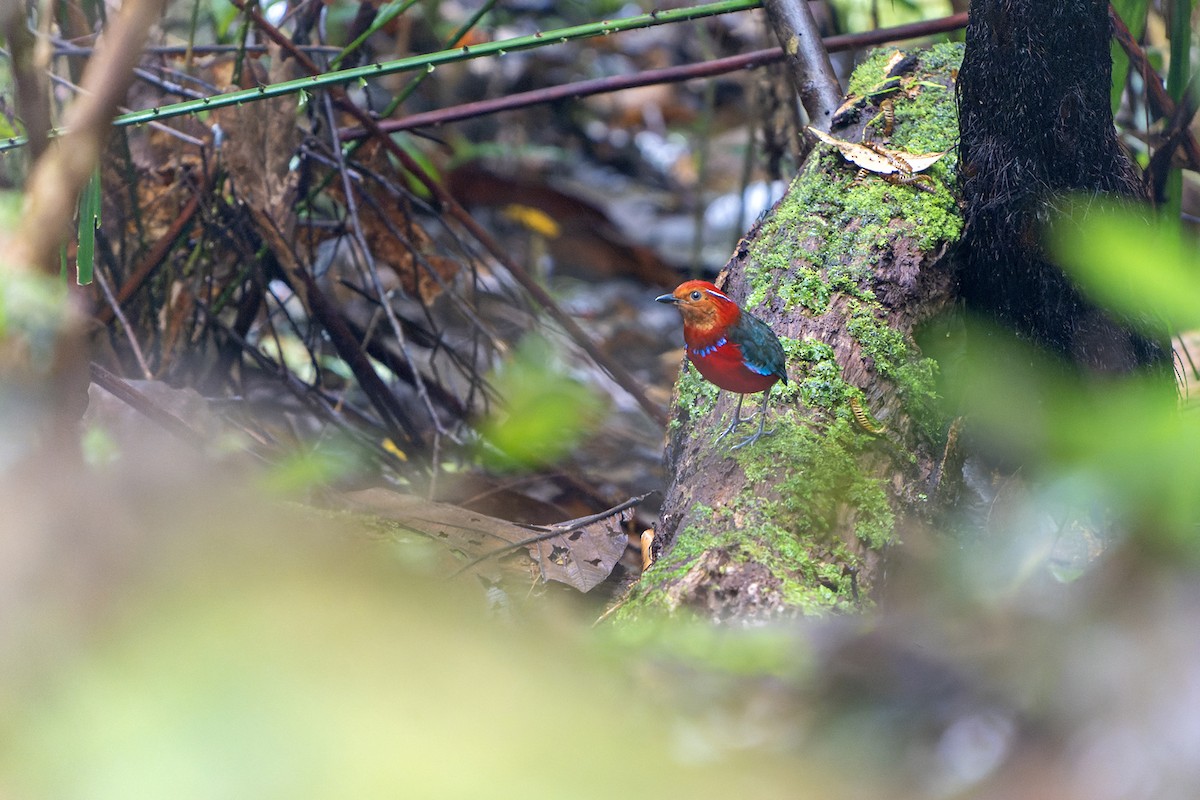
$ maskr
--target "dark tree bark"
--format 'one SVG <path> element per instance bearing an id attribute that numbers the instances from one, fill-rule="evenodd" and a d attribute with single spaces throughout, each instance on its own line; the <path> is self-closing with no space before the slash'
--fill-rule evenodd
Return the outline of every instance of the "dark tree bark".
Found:
<path id="1" fill-rule="evenodd" d="M 1142 199 L 1142 186 L 1117 140 L 1110 111 L 1111 31 L 1107 0 L 973 0 L 958 88 L 960 103 L 960 174 L 967 223 L 962 242 L 961 293 L 969 309 L 1088 370 L 1120 374 L 1144 366 L 1168 367 L 1171 353 L 1166 336 L 1146 336 L 1086 301 L 1043 250 L 1043 230 L 1062 194 L 1069 192 L 1102 193 Z"/>

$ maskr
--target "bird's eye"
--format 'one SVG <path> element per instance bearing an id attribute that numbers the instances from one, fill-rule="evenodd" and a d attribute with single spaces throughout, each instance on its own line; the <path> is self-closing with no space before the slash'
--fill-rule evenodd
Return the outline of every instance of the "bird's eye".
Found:
<path id="1" fill-rule="evenodd" d="M 690 293 L 690 299 L 694 301 L 700 300 L 702 295 L 700 291 L 697 290 Z"/>

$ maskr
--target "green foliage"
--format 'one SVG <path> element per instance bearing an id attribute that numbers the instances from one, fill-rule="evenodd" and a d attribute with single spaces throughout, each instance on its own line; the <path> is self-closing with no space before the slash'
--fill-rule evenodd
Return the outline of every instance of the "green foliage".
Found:
<path id="1" fill-rule="evenodd" d="M 1050 241 L 1056 260 L 1072 274 L 1086 292 L 1099 302 L 1152 331 L 1159 329 L 1164 318 L 1174 330 L 1189 330 L 1200 326 L 1200 243 L 1192 236 L 1183 234 L 1177 221 L 1148 215 L 1152 212 L 1095 201 L 1092 197 L 1068 201 L 1063 214 L 1053 221 Z"/>
<path id="2" fill-rule="evenodd" d="M 524 468 L 550 464 L 568 454 L 579 440 L 598 425 L 604 404 L 592 389 L 569 376 L 569 372 L 547 340 L 530 334 L 524 338 L 510 359 L 493 375 L 491 382 L 501 400 L 502 408 L 482 424 L 481 433 L 489 447 L 482 454 L 485 462 L 498 469 Z"/>
<path id="3" fill-rule="evenodd" d="M 1099 518 L 1104 535 L 1131 535 L 1150 552 L 1169 552 L 1172 558 L 1200 559 L 1200 458 L 1200 419 L 1194 411 L 1180 412 L 1170 387 L 1164 387 L 1161 379 L 1135 378 L 1097 383 L 1081 379 L 1052 359 L 979 324 L 970 328 L 974 354 L 946 371 L 950 394 L 958 396 L 968 413 L 974 445 L 1007 463 L 1022 464 L 1022 480 L 1051 491 L 1032 492 L 1010 516 L 1017 521 L 1050 513 L 1059 527 L 1077 519 Z"/>
<path id="4" fill-rule="evenodd" d="M 262 477 L 262 486 L 268 492 L 282 496 L 296 496 L 315 488 L 331 485 L 350 474 L 362 461 L 361 454 L 353 447 L 351 442 L 336 438 L 322 442 L 320 446 L 288 453 L 272 466 Z"/>
<path id="5" fill-rule="evenodd" d="M 279 507 L 244 509 L 226 497 L 212 497 L 166 529 L 140 509 L 119 522 L 152 533 L 114 578 L 79 608 L 62 596 L 7 606 L 0 704 L 0 782 L 6 795 L 34 800 L 104 800 L 253 798 L 484 798 L 611 798 L 613 764 L 630 783 L 629 798 L 653 798 L 680 791 L 690 798 L 827 796 L 830 791 L 804 761 L 720 745 L 721 724 L 697 720 L 682 736 L 674 702 L 655 691 L 631 693 L 630 647 L 620 647 L 560 624 L 506 624 L 482 616 L 474 585 L 446 581 L 389 559 L 383 546 L 365 544 L 350 517 L 314 519 Z M 706 637 L 698 630 L 685 652 L 701 652 L 705 640 L 723 649 L 722 662 L 747 675 L 768 666 L 786 670 L 787 642 L 745 634 Z M 89 525 L 89 549 L 110 543 Z M 70 591 L 95 574 L 74 571 Z M 641 737 L 634 748 L 619 731 L 633 729 Z M 550 756 L 547 747 L 567 741 L 572 746 Z"/>
<path id="6" fill-rule="evenodd" d="M 91 284 L 93 278 L 96 230 L 100 223 L 101 205 L 101 192 L 100 171 L 98 165 L 79 198 L 78 215 L 78 245 L 76 263 L 76 279 L 79 286 Z"/>
<path id="7" fill-rule="evenodd" d="M 877 0 L 835 0 L 830 4 L 835 8 L 840 32 L 847 32 L 867 30 L 945 16 L 953 12 L 948 0 L 894 0 L 894 2 L 877 2 Z"/>

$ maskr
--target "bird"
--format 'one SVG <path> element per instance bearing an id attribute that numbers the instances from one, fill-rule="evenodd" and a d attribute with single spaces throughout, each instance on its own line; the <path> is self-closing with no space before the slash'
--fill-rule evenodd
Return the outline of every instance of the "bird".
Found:
<path id="1" fill-rule="evenodd" d="M 719 437 L 719 441 L 753 416 L 741 418 L 741 407 L 746 394 L 763 392 L 758 431 L 730 449 L 740 449 L 764 436 L 765 416 L 771 390 L 778 381 L 787 382 L 785 353 L 778 337 L 766 323 L 744 310 L 713 284 L 705 281 L 693 280 L 682 283 L 671 293 L 655 297 L 656 302 L 674 305 L 682 315 L 687 356 L 704 378 L 719 388 L 739 394 L 733 421 Z"/>

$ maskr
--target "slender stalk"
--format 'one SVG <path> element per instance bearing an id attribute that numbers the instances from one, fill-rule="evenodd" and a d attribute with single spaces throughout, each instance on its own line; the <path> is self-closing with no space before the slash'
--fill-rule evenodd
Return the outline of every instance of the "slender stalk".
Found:
<path id="1" fill-rule="evenodd" d="M 760 6 L 761 0 L 723 0 L 693 7 L 652 12 L 628 18 L 584 24 L 500 41 L 468 46 L 347 69 L 314 74 L 309 77 L 157 107 L 118 116 L 112 123 L 118 127 L 136 125 L 264 99 L 337 86 L 378 76 L 412 71 L 420 69 L 431 70 L 438 66 L 488 56 L 502 56 L 508 53 L 577 40 L 751 9 Z M 25 144 L 25 137 L 11 137 L 0 144 L 0 152 Z"/>
<path id="2" fill-rule="evenodd" d="M 1170 38 L 1170 59 L 1166 81 L 1166 91 L 1178 108 L 1187 105 L 1184 98 L 1190 72 L 1191 29 L 1190 24 L 1193 3 L 1189 0 L 1170 0 L 1168 7 L 1168 34 Z M 1182 208 L 1182 170 L 1176 167 L 1170 169 L 1166 179 L 1164 211 L 1171 218 L 1178 218 Z"/>

